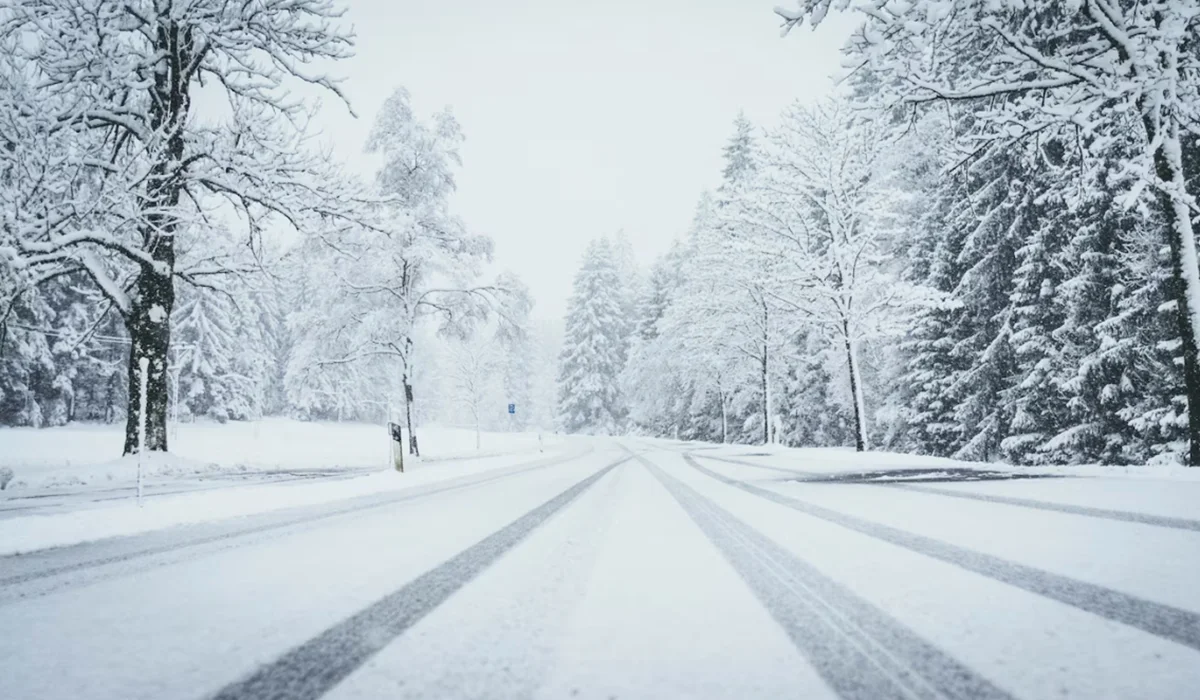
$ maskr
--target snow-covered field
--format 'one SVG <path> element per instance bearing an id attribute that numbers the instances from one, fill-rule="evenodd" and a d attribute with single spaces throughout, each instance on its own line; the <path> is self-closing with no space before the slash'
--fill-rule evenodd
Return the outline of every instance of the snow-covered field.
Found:
<path id="1" fill-rule="evenodd" d="M 171 435 L 171 455 L 152 457 L 144 467 L 146 476 L 154 478 L 192 478 L 211 474 L 296 470 L 359 470 L 389 467 L 389 449 L 387 431 L 379 425 L 347 422 L 303 422 L 279 417 L 256 421 L 219 423 L 211 422 L 183 423 Z M 15 475 L 8 488 L 16 490 L 127 483 L 136 478 L 137 459 L 119 457 L 123 442 L 123 425 L 75 424 L 45 429 L 0 427 L 0 467 L 10 467 Z M 418 429 L 423 462 L 498 455 L 539 449 L 538 433 L 483 433 L 479 450 L 475 449 L 475 432 L 466 429 L 429 426 Z M 553 434 L 540 437 L 545 446 L 555 445 L 561 439 Z"/>

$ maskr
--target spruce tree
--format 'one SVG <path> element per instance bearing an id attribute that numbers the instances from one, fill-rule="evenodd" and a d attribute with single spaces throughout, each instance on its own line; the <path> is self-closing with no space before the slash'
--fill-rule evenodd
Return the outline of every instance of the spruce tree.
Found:
<path id="1" fill-rule="evenodd" d="M 606 239 L 600 239 L 589 244 L 574 282 L 573 294 L 569 302 L 564 341 L 559 360 L 558 411 L 560 425 L 567 433 L 614 434 L 623 426 L 624 414 L 619 388 L 619 378 L 622 368 L 622 340 L 625 336 L 626 321 L 622 315 L 622 294 L 619 277 L 611 245 Z"/>

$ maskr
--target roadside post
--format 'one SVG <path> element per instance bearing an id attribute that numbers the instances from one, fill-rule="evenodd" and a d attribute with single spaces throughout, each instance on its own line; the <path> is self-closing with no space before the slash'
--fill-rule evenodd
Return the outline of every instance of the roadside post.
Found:
<path id="1" fill-rule="evenodd" d="M 389 439 L 391 443 L 391 448 L 392 461 L 395 469 L 399 472 L 404 473 L 404 455 L 403 436 L 402 425 L 388 421 Z"/>
<path id="2" fill-rule="evenodd" d="M 508 403 L 507 407 L 507 411 L 509 418 L 509 433 L 515 432 L 514 427 L 514 421 L 516 409 L 516 403 Z"/>

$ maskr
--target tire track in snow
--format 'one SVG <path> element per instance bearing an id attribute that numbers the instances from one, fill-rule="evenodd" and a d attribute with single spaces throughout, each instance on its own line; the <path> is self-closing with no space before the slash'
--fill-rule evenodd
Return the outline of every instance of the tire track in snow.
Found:
<path id="1" fill-rule="evenodd" d="M 1009 496 L 964 492 L 921 484 L 901 483 L 859 483 L 855 485 L 876 486 L 886 488 L 897 488 L 938 495 L 1031 508 L 1097 518 L 1184 530 L 1200 531 L 1200 521 L 1177 517 L 1155 515 L 1129 511 L 1082 506 Z M 703 459 L 719 461 L 803 476 L 822 476 L 822 473 L 789 468 L 758 465 L 746 461 L 708 455 L 698 455 Z"/>
<path id="2" fill-rule="evenodd" d="M 1012 696 L 853 593 L 694 490 L 638 455 L 638 459 L 665 487 L 749 586 L 756 596 L 833 690 L 846 700 L 881 700 L 895 698 L 960 698 L 1000 699 Z"/>
<path id="3" fill-rule="evenodd" d="M 1135 512 L 1058 503 L 1010 496 L 965 492 L 922 485 L 896 483 L 898 484 L 869 484 L 903 489 L 936 495 L 995 503 L 1104 519 L 1142 524 L 1183 530 L 1200 531 L 1200 521 L 1176 517 L 1154 515 Z"/>
<path id="4" fill-rule="evenodd" d="M 809 471 L 797 469 L 763 465 L 754 463 L 748 461 L 710 455 L 699 455 L 705 459 L 740 465 L 797 476 L 817 477 L 824 476 L 825 473 L 813 471 Z M 681 451 L 678 453 L 686 458 L 691 455 L 691 451 Z"/>
<path id="5" fill-rule="evenodd" d="M 959 567 L 1148 633 L 1200 651 L 1200 614 L 1124 593 L 1099 585 L 1061 575 L 835 511 L 725 476 L 701 466 L 689 455 L 684 455 L 685 461 L 700 472 L 718 481 L 814 517 Z"/>
<path id="6" fill-rule="evenodd" d="M 0 557 L 0 570 L 13 573 L 0 578 L 0 605 L 7 600 L 33 597 L 70 585 L 94 581 L 96 577 L 89 575 L 94 569 L 221 543 L 272 533 L 337 517 L 355 514 L 424 497 L 483 485 L 509 477 L 575 460 L 593 451 L 590 445 L 587 450 L 402 490 L 357 497 L 343 501 L 268 512 L 189 526 L 189 531 L 181 536 L 177 527 L 22 554 Z M 57 585 L 44 585 L 48 578 L 82 573 L 82 578 Z M 20 589 L 31 584 L 43 584 L 41 588 Z"/>
<path id="7" fill-rule="evenodd" d="M 386 468 L 355 468 L 333 473 L 326 472 L 309 474 L 268 472 L 248 473 L 242 480 L 233 480 L 241 474 L 204 477 L 205 482 L 220 481 L 225 483 L 204 483 L 186 487 L 173 486 L 169 484 L 147 484 L 143 497 L 148 499 L 162 496 L 222 490 L 300 481 L 339 481 L 386 470 Z M 136 491 L 136 485 L 87 491 L 13 496 L 0 501 L 0 519 L 67 512 L 70 506 L 132 499 Z M 26 511 L 40 511 L 32 514 Z"/>
<path id="8" fill-rule="evenodd" d="M 289 651 L 246 677 L 225 687 L 212 696 L 213 700 L 317 700 L 393 640 L 423 618 L 524 539 L 536 528 L 573 501 L 576 497 L 629 458 L 624 457 L 603 468 L 475 544 L 355 614 Z"/>

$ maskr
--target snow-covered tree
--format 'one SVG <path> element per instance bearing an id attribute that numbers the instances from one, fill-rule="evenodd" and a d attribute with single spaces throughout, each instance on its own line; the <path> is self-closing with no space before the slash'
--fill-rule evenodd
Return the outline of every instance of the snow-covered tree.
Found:
<path id="1" fill-rule="evenodd" d="M 184 289 L 172 320 L 176 340 L 170 369 L 176 374 L 178 394 L 174 397 L 185 415 L 210 417 L 219 421 L 252 419 L 264 416 L 271 361 L 259 317 L 252 312 L 252 294 L 239 283 L 232 285 L 224 294 L 198 288 Z"/>
<path id="2" fill-rule="evenodd" d="M 39 284 L 71 273 L 84 277 L 123 320 L 130 339 L 125 453 L 139 449 L 139 360 L 149 359 L 145 449 L 167 450 L 168 360 L 176 280 L 214 284 L 229 271 L 225 259 L 204 254 L 204 236 L 194 236 L 197 250 L 181 251 L 180 232 L 214 226 L 218 207 L 247 226 L 253 238 L 265 220 L 277 214 L 299 228 L 313 218 L 336 216 L 345 194 L 304 142 L 303 105 L 290 88 L 307 83 L 337 93 L 337 84 L 315 66 L 350 54 L 350 35 L 339 26 L 339 10 L 331 0 L 267 0 L 252 2 L 132 0 L 118 5 L 87 0 L 17 0 L 6 4 L 0 32 L 0 191 L 0 263 L 18 270 L 26 284 Z M 216 109 L 201 120 L 193 103 L 202 84 Z"/>
<path id="3" fill-rule="evenodd" d="M 466 337 L 473 325 L 504 305 L 511 292 L 500 283 L 482 283 L 483 266 L 492 258 L 492 239 L 467 231 L 463 223 L 450 212 L 448 198 L 455 188 L 454 171 L 460 160 L 461 129 L 449 111 L 438 112 L 429 123 L 415 117 L 408 92 L 400 88 L 385 101 L 367 141 L 367 150 L 383 158 L 375 179 L 379 199 L 372 226 L 355 227 L 313 250 L 322 262 L 310 269 L 321 280 L 312 280 L 313 307 L 304 324 L 309 332 L 302 373 L 313 378 L 334 367 L 369 362 L 390 361 L 402 395 L 411 454 L 420 454 L 414 426 L 414 387 L 419 329 L 427 321 L 435 323 L 442 332 Z"/>
<path id="4" fill-rule="evenodd" d="M 531 321 L 527 338 L 531 353 L 530 365 L 531 370 L 529 407 L 523 412 L 528 416 L 526 427 L 544 431 L 555 430 L 558 424 L 557 415 L 557 394 L 558 356 L 561 349 L 563 332 L 560 321 Z M 523 410 L 518 405 L 518 413 Z"/>
<path id="5" fill-rule="evenodd" d="M 1121 169 L 1126 204 L 1134 204 L 1147 186 L 1153 190 L 1163 226 L 1161 238 L 1170 248 L 1171 297 L 1177 306 L 1189 417 L 1189 464 L 1200 465 L 1200 285 L 1200 273 L 1193 220 L 1200 212 L 1195 189 L 1197 178 L 1186 157 L 1188 139 L 1200 133 L 1200 17 L 1192 3 L 1173 0 L 1127 3 L 1100 0 L 995 2 L 990 0 L 936 0 L 903 4 L 888 0 L 801 0 L 798 10 L 778 8 L 788 30 L 806 20 L 816 26 L 831 8 L 855 8 L 866 19 L 848 46 L 852 60 L 877 81 L 876 103 L 886 106 L 963 105 L 971 118 L 959 141 L 967 158 L 998 144 L 1058 137 L 1091 156 L 1081 167 L 1105 167 L 1113 142 L 1137 145 Z"/>
<path id="6" fill-rule="evenodd" d="M 773 442 L 779 433 L 778 388 L 787 371 L 782 357 L 789 349 L 779 307 L 769 295 L 763 257 L 748 256 L 737 244 L 740 222 L 723 212 L 732 207 L 740 187 L 754 177 L 759 167 L 752 125 L 740 115 L 725 149 L 725 178 L 715 194 L 702 196 L 687 242 L 654 267 L 648 292 L 641 309 L 634 349 L 625 379 L 635 423 L 656 433 L 703 439 Z"/>
<path id="7" fill-rule="evenodd" d="M 696 392 L 718 396 L 723 436 L 728 436 L 728 402 L 738 402 L 751 412 L 741 420 L 741 430 L 748 431 L 764 444 L 773 442 L 778 428 L 777 393 L 783 367 L 781 356 L 786 351 L 785 332 L 780 310 L 771 295 L 759 258 L 745 255 L 745 251 L 735 248 L 729 229 L 715 219 L 704 222 L 694 230 L 697 250 L 687 261 L 682 272 L 684 280 L 677 295 L 662 321 L 664 344 L 686 361 L 683 375 Z"/>
<path id="8" fill-rule="evenodd" d="M 480 432 L 485 422 L 489 403 L 498 406 L 502 379 L 499 372 L 504 362 L 497 339 L 483 333 L 477 333 L 468 338 L 453 342 L 449 347 L 448 370 L 453 401 L 471 420 L 475 434 L 475 448 L 480 450 L 481 444 Z"/>
<path id="9" fill-rule="evenodd" d="M 738 244 L 749 259 L 758 261 L 767 303 L 783 306 L 803 325 L 809 325 L 827 335 L 843 353 L 854 410 L 856 447 L 861 451 L 868 447 L 867 420 L 862 373 L 859 366 L 860 346 L 867 340 L 903 333 L 905 311 L 938 303 L 933 291 L 906 283 L 888 271 L 883 243 L 889 229 L 885 213 L 886 183 L 879 167 L 883 134 L 873 123 L 856 120 L 848 108 L 834 100 L 811 108 L 794 107 L 785 112 L 781 128 L 772 134 L 761 169 L 737 191 L 725 213 Z"/>
<path id="10" fill-rule="evenodd" d="M 573 292 L 569 302 L 563 346 L 559 358 L 558 397 L 558 419 L 563 430 L 574 433 L 615 434 L 622 428 L 626 414 L 619 388 L 619 377 L 623 367 L 623 341 L 627 334 L 627 320 L 623 315 L 620 276 L 611 244 L 606 238 L 591 241 L 586 250 L 574 281 Z"/>
<path id="11" fill-rule="evenodd" d="M 515 413 L 507 418 L 507 428 L 520 430 L 530 426 L 535 414 L 533 402 L 537 362 L 537 341 L 529 316 L 534 304 L 527 288 L 513 273 L 502 276 L 499 285 L 509 292 L 505 295 L 502 313 L 498 315 L 494 336 L 501 355 L 501 395 L 497 397 L 496 406 L 507 406 L 508 402 L 515 404 Z"/>
<path id="12" fill-rule="evenodd" d="M 731 185 L 745 180 L 756 170 L 754 126 L 743 112 L 739 112 L 734 122 L 734 133 L 727 143 L 723 150 L 725 165 L 723 172 L 723 189 L 728 189 Z"/>
<path id="13" fill-rule="evenodd" d="M 621 229 L 614 236 L 611 242 L 614 262 L 620 283 L 622 317 L 630 322 L 623 327 L 621 342 L 622 364 L 626 363 L 631 349 L 632 335 L 635 329 L 632 321 L 637 313 L 639 301 L 642 295 L 645 283 L 643 273 L 637 262 L 632 243 L 625 231 Z"/>

